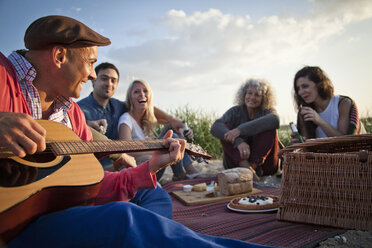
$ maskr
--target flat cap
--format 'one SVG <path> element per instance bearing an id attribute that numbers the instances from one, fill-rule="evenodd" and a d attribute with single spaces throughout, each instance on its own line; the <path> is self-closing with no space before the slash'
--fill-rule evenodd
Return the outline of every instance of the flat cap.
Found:
<path id="1" fill-rule="evenodd" d="M 51 15 L 49 16 L 42 17 L 33 22 L 27 29 L 24 37 L 25 47 L 28 49 L 40 49 L 45 48 L 50 45 L 58 44 L 73 47 L 105 46 L 111 44 L 111 40 L 94 31 L 84 24 L 72 18 L 64 16 Z"/>

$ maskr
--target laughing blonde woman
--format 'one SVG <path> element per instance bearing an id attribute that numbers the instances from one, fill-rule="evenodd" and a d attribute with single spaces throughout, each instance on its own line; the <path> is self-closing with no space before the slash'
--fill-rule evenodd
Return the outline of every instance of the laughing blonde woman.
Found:
<path id="1" fill-rule="evenodd" d="M 154 114 L 153 97 L 153 93 L 149 84 L 143 80 L 135 80 L 128 87 L 126 99 L 126 103 L 128 111 L 121 116 L 118 123 L 118 135 L 120 140 L 139 140 L 152 139 L 156 138 L 154 131 L 155 126 L 159 123 Z M 192 161 L 189 155 L 185 154 L 183 160 L 171 166 L 173 173 L 173 180 L 178 180 L 198 177 L 201 176 L 192 164 Z M 137 163 L 147 160 L 152 153 L 144 153 L 140 154 L 136 154 L 132 154 L 136 159 Z M 183 138 L 182 129 L 179 134 L 174 133 L 173 137 L 178 138 Z M 159 180 L 165 171 L 163 169 L 157 173 L 157 179 Z M 188 134 L 192 135 L 191 129 Z"/>

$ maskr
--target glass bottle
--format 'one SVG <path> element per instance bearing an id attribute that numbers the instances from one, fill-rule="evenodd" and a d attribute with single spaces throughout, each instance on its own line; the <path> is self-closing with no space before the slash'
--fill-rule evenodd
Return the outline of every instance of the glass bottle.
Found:
<path id="1" fill-rule="evenodd" d="M 292 131 L 294 135 L 294 137 L 298 139 L 300 143 L 303 143 L 304 141 L 302 136 L 300 135 L 296 126 L 293 122 L 290 122 L 289 124 Z"/>

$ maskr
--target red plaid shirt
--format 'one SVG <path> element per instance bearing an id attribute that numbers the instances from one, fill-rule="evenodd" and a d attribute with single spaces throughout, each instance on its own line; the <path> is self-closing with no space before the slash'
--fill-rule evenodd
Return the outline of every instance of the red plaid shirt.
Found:
<path id="1" fill-rule="evenodd" d="M 41 107 L 40 98 L 37 89 L 34 87 L 33 82 L 37 75 L 36 70 L 22 55 L 17 52 L 13 52 L 8 58 L 16 69 L 17 77 L 22 91 L 25 97 L 27 103 L 29 107 L 33 118 L 36 119 L 42 119 L 42 111 Z M 53 111 L 47 120 L 50 120 L 61 123 L 72 129 L 72 127 L 67 111 L 71 105 L 70 99 L 65 97 L 57 97 L 53 104 Z"/>

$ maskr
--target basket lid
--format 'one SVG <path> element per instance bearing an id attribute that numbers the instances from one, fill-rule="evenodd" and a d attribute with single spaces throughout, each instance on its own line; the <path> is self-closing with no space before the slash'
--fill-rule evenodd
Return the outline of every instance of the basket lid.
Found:
<path id="1" fill-rule="evenodd" d="M 372 134 L 361 134 L 359 135 L 350 135 L 338 136 L 325 138 L 307 139 L 304 143 L 300 143 L 289 146 L 282 149 L 278 152 L 278 156 L 281 157 L 286 153 L 294 151 L 319 152 L 324 152 L 322 153 L 330 152 L 334 153 L 335 152 L 347 152 L 363 150 L 371 150 L 372 146 Z"/>

